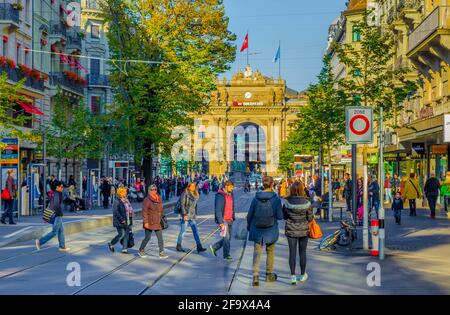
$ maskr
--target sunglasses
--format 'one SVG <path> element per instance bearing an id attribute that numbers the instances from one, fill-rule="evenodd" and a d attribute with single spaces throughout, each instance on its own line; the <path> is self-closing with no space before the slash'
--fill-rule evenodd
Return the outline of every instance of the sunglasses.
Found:
<path id="1" fill-rule="evenodd" d="M 150 191 L 156 191 L 158 189 L 150 189 Z"/>

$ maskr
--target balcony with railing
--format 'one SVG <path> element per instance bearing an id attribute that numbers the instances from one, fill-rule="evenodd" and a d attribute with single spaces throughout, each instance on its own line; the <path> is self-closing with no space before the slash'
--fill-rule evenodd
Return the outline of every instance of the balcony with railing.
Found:
<path id="1" fill-rule="evenodd" d="M 109 80 L 107 75 L 102 74 L 98 74 L 92 75 L 94 74 L 89 74 L 87 80 L 88 78 L 88 82 L 89 86 L 96 86 L 109 87 L 110 85 Z"/>
<path id="2" fill-rule="evenodd" d="M 5 65 L 0 65 L 0 73 L 6 72 L 9 80 L 13 81 L 14 82 L 18 82 L 23 79 L 25 78 L 24 87 L 29 88 L 43 92 L 45 88 L 43 80 L 38 79 L 27 76 L 23 73 L 22 73 L 18 67 L 12 68 L 7 64 L 3 64 Z"/>
<path id="3" fill-rule="evenodd" d="M 82 38 L 81 38 L 79 29 L 75 29 L 68 32 L 67 33 L 67 39 L 66 48 L 69 49 L 76 49 L 81 50 L 82 46 Z"/>
<path id="4" fill-rule="evenodd" d="M 20 22 L 19 17 L 19 10 L 9 3 L 0 3 L 0 24 L 9 24 L 18 27 Z"/>
<path id="5" fill-rule="evenodd" d="M 83 95 L 84 93 L 84 85 L 71 79 L 66 75 L 62 72 L 51 72 L 50 75 L 50 83 L 54 86 L 61 85 L 62 88 L 67 89 L 78 94 Z"/>
<path id="6" fill-rule="evenodd" d="M 417 47 L 425 42 L 430 41 L 434 39 L 436 35 L 443 31 L 449 33 L 450 33 L 450 6 L 439 6 L 434 10 L 414 29 L 409 36 L 409 52 L 417 48 Z"/>

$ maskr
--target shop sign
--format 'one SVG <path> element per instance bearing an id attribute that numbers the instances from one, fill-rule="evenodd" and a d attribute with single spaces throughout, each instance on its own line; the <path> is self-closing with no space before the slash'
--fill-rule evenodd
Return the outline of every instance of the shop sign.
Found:
<path id="1" fill-rule="evenodd" d="M 239 102 L 235 101 L 231 104 L 234 106 L 262 106 L 265 104 L 262 102 Z"/>
<path id="2" fill-rule="evenodd" d="M 445 144 L 443 145 L 432 145 L 431 148 L 431 153 L 434 154 L 447 154 L 448 150 L 448 146 Z"/>
<path id="3" fill-rule="evenodd" d="M 0 164 L 18 164 L 19 162 L 19 142 L 18 138 L 4 138 L 0 140 L 5 146 L 2 147 L 0 154 Z"/>
<path id="4" fill-rule="evenodd" d="M 384 160 L 387 161 L 394 161 L 394 162 L 398 160 L 398 161 L 402 161 L 406 160 L 407 154 L 404 152 L 400 152 L 402 153 L 385 153 L 384 156 Z"/>
<path id="5" fill-rule="evenodd" d="M 412 151 L 413 149 L 412 155 L 421 155 L 425 154 L 425 143 L 412 143 Z"/>
<path id="6" fill-rule="evenodd" d="M 297 163 L 311 163 L 313 159 L 313 156 L 309 155 L 294 155 L 294 161 Z"/>
<path id="7" fill-rule="evenodd" d="M 370 164 L 378 164 L 379 158 L 378 154 L 372 154 L 374 155 L 369 155 L 367 159 L 367 163 Z"/>

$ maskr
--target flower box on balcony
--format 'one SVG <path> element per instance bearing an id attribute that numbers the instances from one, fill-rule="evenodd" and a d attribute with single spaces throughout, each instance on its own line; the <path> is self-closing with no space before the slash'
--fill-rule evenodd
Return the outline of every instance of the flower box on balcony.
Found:
<path id="1" fill-rule="evenodd" d="M 19 64 L 18 67 L 21 73 L 26 76 L 29 77 L 31 76 L 31 73 L 32 69 L 27 66 L 23 64 Z"/>
<path id="2" fill-rule="evenodd" d="M 3 35 L 3 42 L 7 42 L 9 38 L 7 37 L 9 36 Z"/>

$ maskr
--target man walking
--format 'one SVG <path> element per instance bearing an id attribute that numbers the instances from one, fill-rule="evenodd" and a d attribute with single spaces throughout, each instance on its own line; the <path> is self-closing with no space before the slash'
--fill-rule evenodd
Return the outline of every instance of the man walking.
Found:
<path id="1" fill-rule="evenodd" d="M 350 179 L 350 175 L 349 173 L 345 173 L 345 180 L 343 192 L 343 197 L 345 198 L 347 207 L 347 211 L 350 212 L 352 211 L 351 205 L 352 203 L 352 180 Z"/>
<path id="2" fill-rule="evenodd" d="M 431 211 L 430 216 L 430 218 L 435 219 L 436 204 L 438 197 L 440 188 L 440 184 L 438 179 L 435 176 L 435 174 L 431 174 L 431 177 L 427 179 L 427 180 L 424 187 L 424 194 L 428 201 L 430 210 Z"/>
<path id="3" fill-rule="evenodd" d="M 62 182 L 58 181 L 55 184 L 55 191 L 49 203 L 49 208 L 54 211 L 55 215 L 55 219 L 53 225 L 52 230 L 44 236 L 36 240 L 36 246 L 37 250 L 40 250 L 40 247 L 46 243 L 55 236 L 58 235 L 59 249 L 61 251 L 68 251 L 71 249 L 65 246 L 65 242 L 64 229 L 62 220 L 63 214 L 62 208 L 63 198 L 63 191 L 64 187 Z"/>
<path id="4" fill-rule="evenodd" d="M 380 202 L 380 188 L 376 178 L 375 177 L 374 179 L 372 175 L 368 175 L 368 183 L 369 203 L 369 214 L 374 208 L 378 218 L 378 213 Z"/>
<path id="5" fill-rule="evenodd" d="M 232 225 L 235 219 L 235 202 L 233 192 L 234 186 L 233 181 L 229 180 L 225 182 L 225 187 L 217 192 L 215 198 L 215 219 L 216 223 L 220 226 L 222 239 L 216 243 L 210 246 L 210 250 L 214 256 L 217 256 L 217 251 L 223 247 L 223 257 L 225 261 L 232 261 L 232 258 L 230 254 L 230 243 L 231 239 Z"/>
<path id="6" fill-rule="evenodd" d="M 386 179 L 384 185 L 385 193 L 386 197 L 385 198 L 387 202 L 392 203 L 393 199 L 392 192 L 393 180 L 388 172 L 386 175 Z"/>
<path id="7" fill-rule="evenodd" d="M 101 191 L 103 196 L 103 205 L 104 209 L 108 209 L 109 207 L 109 199 L 111 192 L 111 185 L 106 177 L 104 177 L 101 185 L 100 188 Z"/>
<path id="8" fill-rule="evenodd" d="M 266 282 L 272 282 L 277 280 L 277 276 L 273 271 L 274 266 L 275 244 L 279 236 L 278 220 L 283 220 L 281 200 L 275 192 L 273 188 L 274 182 L 272 177 L 266 176 L 262 178 L 263 191 L 257 193 L 250 206 L 247 216 L 247 229 L 249 232 L 249 241 L 254 241 L 253 268 L 253 286 L 259 286 L 260 261 L 264 244 L 266 245 L 267 258 L 266 271 Z"/>

